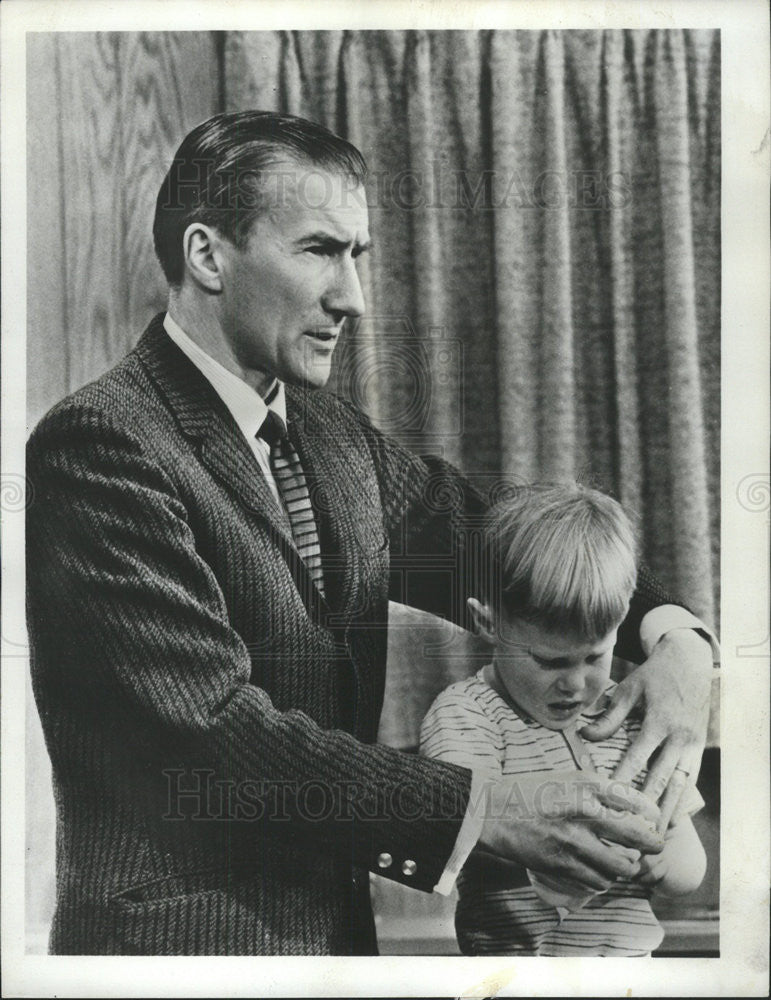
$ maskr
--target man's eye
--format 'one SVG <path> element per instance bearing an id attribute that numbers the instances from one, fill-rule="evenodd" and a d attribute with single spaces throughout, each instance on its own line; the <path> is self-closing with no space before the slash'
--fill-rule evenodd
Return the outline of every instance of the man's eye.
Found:
<path id="1" fill-rule="evenodd" d="M 345 248 L 335 244 L 318 244 L 307 247 L 307 250 L 317 256 L 332 258 L 342 255 L 345 251 Z"/>

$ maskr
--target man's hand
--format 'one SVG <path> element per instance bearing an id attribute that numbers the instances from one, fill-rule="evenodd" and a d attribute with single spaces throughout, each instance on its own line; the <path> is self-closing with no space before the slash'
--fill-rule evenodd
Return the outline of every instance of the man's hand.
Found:
<path id="1" fill-rule="evenodd" d="M 487 810 L 477 849 L 558 879 L 568 888 L 579 887 L 604 891 L 617 877 L 633 877 L 639 869 L 638 852 L 656 853 L 662 849 L 663 841 L 656 831 L 659 810 L 649 798 L 627 785 L 586 772 L 567 771 L 526 774 L 504 781 L 494 781 L 486 786 L 484 799 L 475 806 Z"/>
<path id="2" fill-rule="evenodd" d="M 618 685 L 609 707 L 601 718 L 581 731 L 581 735 L 590 740 L 604 739 L 613 734 L 634 706 L 642 700 L 645 706 L 645 715 L 639 735 L 616 770 L 615 778 L 626 783 L 644 769 L 654 752 L 659 751 L 644 783 L 644 791 L 655 801 L 661 800 L 659 830 L 665 831 L 689 780 L 696 780 L 706 739 L 710 693 L 713 672 L 710 645 L 691 629 L 676 629 L 662 637 L 647 660 Z"/>

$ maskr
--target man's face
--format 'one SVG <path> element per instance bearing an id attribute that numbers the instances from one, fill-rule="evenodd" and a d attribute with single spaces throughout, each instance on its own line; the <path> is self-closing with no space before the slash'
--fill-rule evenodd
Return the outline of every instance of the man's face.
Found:
<path id="1" fill-rule="evenodd" d="M 223 290 L 219 303 L 221 326 L 238 363 L 258 391 L 267 388 L 275 377 L 290 384 L 322 387 L 330 376 L 332 356 L 346 317 L 360 317 L 365 305 L 354 261 L 369 243 L 368 214 L 362 187 L 352 188 L 350 179 L 315 167 L 283 163 L 266 180 L 266 208 L 254 223 L 243 251 L 225 241 L 221 247 Z"/>
<path id="2" fill-rule="evenodd" d="M 610 675 L 613 648 L 616 638 L 616 629 L 598 641 L 588 641 L 580 637 L 559 635 L 531 623 L 504 616 L 496 643 L 495 660 L 498 675 L 510 698 L 537 722 L 552 730 L 564 730 L 597 700 L 607 686 Z"/>

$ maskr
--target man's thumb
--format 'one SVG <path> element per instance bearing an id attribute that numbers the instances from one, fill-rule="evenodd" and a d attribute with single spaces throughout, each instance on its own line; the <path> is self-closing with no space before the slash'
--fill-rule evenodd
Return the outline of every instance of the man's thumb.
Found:
<path id="1" fill-rule="evenodd" d="M 640 693 L 635 685 L 629 682 L 633 679 L 628 678 L 617 686 L 605 711 L 593 722 L 580 729 L 580 735 L 591 741 L 603 740 L 613 735 L 627 716 L 637 701 Z"/>

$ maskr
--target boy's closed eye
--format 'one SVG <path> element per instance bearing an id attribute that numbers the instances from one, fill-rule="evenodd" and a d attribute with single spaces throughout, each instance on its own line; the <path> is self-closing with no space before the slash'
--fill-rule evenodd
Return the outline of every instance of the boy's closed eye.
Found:
<path id="1" fill-rule="evenodd" d="M 528 650 L 529 655 L 537 664 L 545 669 L 552 669 L 557 670 L 569 668 L 573 665 L 571 661 L 564 657 L 550 658 L 537 655 L 532 650 Z M 595 665 L 603 660 L 605 653 L 596 653 L 585 657 L 581 662 L 591 665 Z"/>

